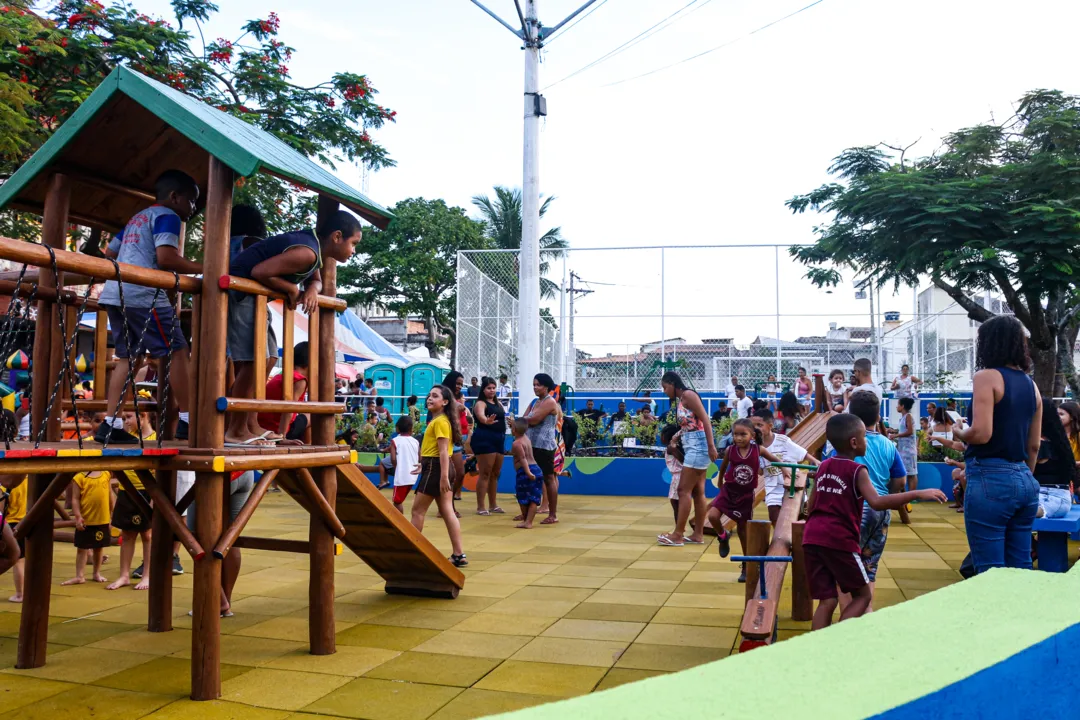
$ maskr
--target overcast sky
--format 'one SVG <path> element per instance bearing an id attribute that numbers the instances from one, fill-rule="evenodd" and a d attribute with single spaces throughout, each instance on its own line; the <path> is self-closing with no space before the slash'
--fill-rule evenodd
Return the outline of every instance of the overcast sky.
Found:
<path id="1" fill-rule="evenodd" d="M 783 202 L 826 181 L 829 161 L 846 147 L 883 142 L 901 146 L 923 139 L 913 152 L 930 153 L 943 133 L 1009 115 L 1015 100 L 1027 90 L 1044 87 L 1076 92 L 1075 28 L 1080 27 L 1080 2 L 1029 0 L 1021 5 L 1001 0 L 828 0 L 748 38 L 751 31 L 797 10 L 811 0 L 700 0 L 667 29 L 583 73 L 545 89 L 549 113 L 541 133 L 541 189 L 558 197 L 548 216 L 575 248 L 806 243 L 818 218 L 792 216 Z M 379 103 L 398 111 L 398 123 L 374 134 L 399 165 L 370 176 L 370 197 L 387 206 L 407 197 L 441 198 L 471 210 L 470 197 L 497 184 L 521 186 L 523 57 L 518 40 L 466 0 L 296 0 L 286 3 L 222 0 L 206 37 L 233 37 L 242 21 L 276 10 L 281 18 L 281 40 L 297 49 L 290 67 L 298 82 L 319 81 L 338 70 L 365 73 L 380 92 Z M 666 251 L 665 334 L 693 340 L 731 336 L 741 343 L 776 333 L 776 273 L 772 249 Z M 660 339 L 660 251 L 572 253 L 569 266 L 587 280 L 610 283 L 578 303 L 577 344 L 598 353 Z M 687 4 L 688 0 L 609 0 L 542 52 L 541 87 L 546 87 L 591 62 Z M 780 255 L 781 335 L 823 334 L 830 322 L 867 325 L 869 307 L 847 288 L 828 295 L 800 279 L 804 271 Z M 552 27 L 583 0 L 540 0 L 541 20 Z M 640 79 L 614 84 L 733 40 L 726 48 Z M 911 290 L 883 304 L 911 317 Z M 487 0 L 508 22 L 516 17 L 511 0 Z M 137 0 L 138 7 L 169 15 L 168 0 Z M 342 166 L 340 175 L 359 186 L 358 170 Z"/>

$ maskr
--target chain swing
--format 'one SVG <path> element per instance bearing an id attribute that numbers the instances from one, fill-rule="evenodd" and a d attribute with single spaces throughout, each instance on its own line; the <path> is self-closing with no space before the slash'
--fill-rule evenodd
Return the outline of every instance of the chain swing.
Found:
<path id="1" fill-rule="evenodd" d="M 28 266 L 28 264 L 23 264 L 16 282 L 16 286 L 9 305 L 6 317 L 7 325 L 3 333 L 0 337 L 0 362 L 4 362 L 11 352 L 15 350 L 17 337 L 21 331 L 15 330 L 16 320 L 29 321 L 33 305 L 36 299 L 39 283 L 33 283 L 31 292 L 22 307 L 21 314 L 15 311 L 20 305 L 19 296 Z M 12 438 L 17 435 L 18 429 L 16 425 L 9 434 L 7 430 L 7 415 L 0 415 L 0 434 L 4 436 L 5 449 L 10 449 Z"/>
<path id="2" fill-rule="evenodd" d="M 174 312 L 170 325 L 168 337 L 168 352 L 166 356 L 161 378 L 159 378 L 159 387 L 163 383 L 161 398 L 162 408 L 159 407 L 157 437 L 157 444 L 160 449 L 162 445 L 168 409 L 169 392 L 171 371 L 171 364 L 173 352 L 172 341 L 178 319 L 178 312 Z M 178 301 L 180 297 L 180 275 L 173 271 L 174 278 L 173 297 Z"/>

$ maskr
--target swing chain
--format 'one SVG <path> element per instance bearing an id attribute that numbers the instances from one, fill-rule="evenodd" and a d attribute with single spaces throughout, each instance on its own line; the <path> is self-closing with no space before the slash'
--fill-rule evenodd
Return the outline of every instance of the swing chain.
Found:
<path id="1" fill-rule="evenodd" d="M 170 384 L 171 364 L 173 353 L 172 340 L 175 332 L 179 312 L 174 312 L 170 325 L 168 339 L 168 349 L 161 378 L 159 378 L 159 388 L 163 382 L 161 397 L 162 407 L 159 408 L 157 438 L 158 447 L 162 447 L 168 409 L 169 391 Z M 180 293 L 180 275 L 174 271 L 174 281 L 173 296 L 179 307 Z"/>
<path id="2" fill-rule="evenodd" d="M 31 292 L 22 307 L 21 316 L 16 310 L 20 305 L 19 296 L 28 266 L 24 262 L 16 282 L 16 286 L 10 301 L 6 316 L 7 324 L 4 332 L 0 337 L 0 362 L 6 362 L 9 353 L 15 348 L 17 339 L 21 331 L 15 329 L 15 320 L 20 319 L 29 322 L 30 311 L 37 296 L 38 283 L 33 283 Z M 0 419 L 0 434 L 4 435 L 5 449 L 10 449 L 11 438 L 17 434 L 18 428 L 13 428 L 11 433 L 7 433 L 7 416 L 3 415 Z"/>

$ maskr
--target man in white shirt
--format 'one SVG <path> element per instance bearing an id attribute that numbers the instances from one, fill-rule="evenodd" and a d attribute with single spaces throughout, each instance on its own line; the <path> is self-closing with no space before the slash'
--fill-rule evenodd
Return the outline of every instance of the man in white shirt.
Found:
<path id="1" fill-rule="evenodd" d="M 857 384 L 848 395 L 849 399 L 852 393 L 861 390 L 867 390 L 874 393 L 877 397 L 879 402 L 883 400 L 883 392 L 881 387 L 873 382 L 871 373 L 872 369 L 872 365 L 870 359 L 866 358 L 861 358 L 854 361 L 853 372 L 853 376 L 856 380 Z"/>
<path id="2" fill-rule="evenodd" d="M 773 433 L 773 414 L 767 407 L 755 412 L 751 419 L 754 425 L 762 434 L 762 446 L 785 463 L 819 465 L 818 461 L 809 454 L 806 449 L 793 442 L 788 436 Z M 766 465 L 764 469 L 765 474 L 766 502 L 771 523 L 775 524 L 778 518 L 784 495 L 784 476 L 790 476 L 791 471 Z"/>
<path id="3" fill-rule="evenodd" d="M 496 388 L 496 396 L 503 406 L 505 410 L 509 410 L 510 401 L 512 396 L 512 389 L 508 382 L 508 377 L 505 373 L 499 376 L 499 383 Z"/>
<path id="4" fill-rule="evenodd" d="M 739 384 L 737 376 L 732 375 L 729 383 L 725 389 L 725 393 L 729 406 L 735 407 L 735 388 Z"/>
<path id="5" fill-rule="evenodd" d="M 745 389 L 742 385 L 736 385 L 734 389 L 734 395 L 736 399 L 735 404 L 737 419 L 748 418 L 752 412 L 753 402 L 750 398 L 746 396 Z"/>

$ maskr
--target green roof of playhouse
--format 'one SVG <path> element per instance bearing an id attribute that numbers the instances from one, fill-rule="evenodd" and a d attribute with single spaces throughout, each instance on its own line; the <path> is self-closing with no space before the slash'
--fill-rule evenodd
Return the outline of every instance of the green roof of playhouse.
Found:
<path id="1" fill-rule="evenodd" d="M 70 212 L 76 222 L 111 229 L 121 229 L 132 215 L 145 207 L 155 179 L 163 171 L 172 167 L 187 172 L 199 181 L 204 195 L 211 155 L 232 169 L 238 176 L 249 177 L 260 171 L 277 176 L 334 199 L 377 226 L 385 227 L 393 216 L 390 211 L 377 204 L 271 134 L 185 94 L 124 67 L 116 67 L 74 113 L 34 155 L 0 187 L 0 206 L 41 213 L 49 175 L 54 171 L 67 173 L 74 181 Z"/>

